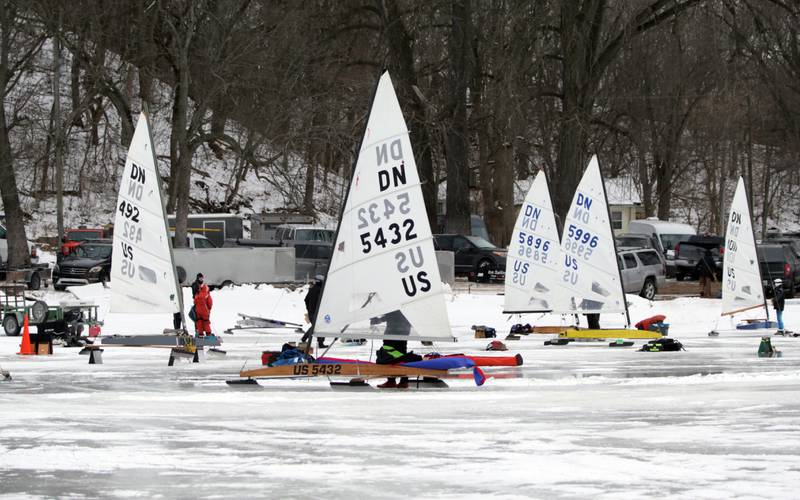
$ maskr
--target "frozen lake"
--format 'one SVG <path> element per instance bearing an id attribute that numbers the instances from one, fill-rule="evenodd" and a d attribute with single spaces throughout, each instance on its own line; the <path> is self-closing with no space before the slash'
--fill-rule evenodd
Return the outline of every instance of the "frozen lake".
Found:
<path id="1" fill-rule="evenodd" d="M 292 333 L 266 335 L 250 332 L 223 336 L 227 358 L 167 367 L 167 349 L 107 347 L 103 365 L 89 365 L 76 349 L 58 347 L 51 357 L 16 357 L 20 338 L 0 337 L 0 366 L 12 372 L 13 381 L 0 383 L 0 497 L 158 498 L 193 497 L 367 498 L 620 498 L 793 498 L 800 480 L 800 338 L 777 338 L 772 341 L 785 354 L 781 359 L 757 358 L 758 338 L 737 336 L 706 337 L 718 318 L 719 300 L 683 299 L 652 303 L 630 296 L 632 321 L 658 313 L 667 314 L 672 336 L 684 342 L 686 352 L 646 353 L 630 348 L 611 349 L 595 344 L 544 347 L 545 336 L 529 336 L 506 344 L 525 358 L 524 367 L 503 370 L 479 389 L 470 379 L 448 381 L 452 389 L 432 392 L 384 391 L 332 392 L 326 379 L 266 381 L 252 389 L 225 385 L 244 366 L 257 367 L 261 351 L 299 337 Z M 236 311 L 301 322 L 303 293 L 269 288 L 240 287 L 214 292 L 213 328 L 219 332 L 235 323 Z M 459 344 L 436 346 L 443 352 L 481 352 L 488 340 L 472 339 L 471 324 L 491 324 L 503 339 L 511 324 L 501 313 L 501 296 L 460 293 L 447 303 Z M 104 334 L 159 330 L 169 318 L 108 317 Z M 369 358 L 369 345 L 334 349 L 335 356 Z M 788 302 L 787 327 L 800 331 L 800 302 Z M 557 324 L 559 319 L 530 316 L 525 322 Z M 620 325 L 623 318 L 603 317 L 604 326 Z"/>

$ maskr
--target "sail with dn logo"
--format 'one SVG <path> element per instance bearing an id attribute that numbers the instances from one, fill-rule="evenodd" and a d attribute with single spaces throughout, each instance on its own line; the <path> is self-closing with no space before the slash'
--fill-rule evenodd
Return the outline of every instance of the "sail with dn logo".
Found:
<path id="1" fill-rule="evenodd" d="M 558 233 L 547 182 L 544 171 L 540 171 L 535 178 L 520 209 L 511 239 L 506 264 L 504 313 L 546 312 L 565 308 L 563 303 L 567 288 L 562 284 L 560 272 L 562 258 Z"/>
<path id="2" fill-rule="evenodd" d="M 455 340 L 451 333 L 430 229 L 408 131 L 388 73 L 384 73 L 378 84 L 347 197 L 340 220 L 334 251 L 326 278 L 314 327 L 314 335 L 344 338 L 377 338 L 403 340 Z"/>
<path id="3" fill-rule="evenodd" d="M 764 307 L 768 316 L 763 289 L 747 196 L 743 179 L 740 176 L 731 206 L 726 233 L 722 290 L 722 315 L 731 315 L 751 309 Z"/>
<path id="4" fill-rule="evenodd" d="M 182 311 L 182 297 L 175 272 L 161 189 L 161 178 L 157 171 L 147 116 L 143 112 L 139 118 L 129 150 L 122 176 L 116 208 L 113 241 L 113 256 L 111 272 L 111 312 L 152 314 L 157 313 L 174 313 Z"/>
<path id="5" fill-rule="evenodd" d="M 561 308 L 557 308 L 553 312 L 566 313 L 627 313 L 627 306 L 624 296 L 609 213 L 606 193 L 597 157 L 593 156 L 577 188 L 565 220 L 561 241 L 560 283 L 567 289 L 567 299 Z"/>

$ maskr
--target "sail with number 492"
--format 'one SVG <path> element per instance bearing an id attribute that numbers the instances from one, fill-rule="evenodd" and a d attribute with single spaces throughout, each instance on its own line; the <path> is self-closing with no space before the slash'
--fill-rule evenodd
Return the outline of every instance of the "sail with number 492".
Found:
<path id="1" fill-rule="evenodd" d="M 384 72 L 378 84 L 342 214 L 314 326 L 314 335 L 344 338 L 377 338 L 403 340 L 455 340 L 451 334 L 433 242 L 408 132 L 389 74 Z"/>
<path id="2" fill-rule="evenodd" d="M 157 170 L 149 126 L 145 113 L 141 113 L 131 142 L 122 176 L 116 208 L 113 241 L 111 276 L 111 312 L 148 314 L 161 313 L 174 313 L 182 311 L 182 297 L 176 276 L 161 190 L 161 178 Z"/>

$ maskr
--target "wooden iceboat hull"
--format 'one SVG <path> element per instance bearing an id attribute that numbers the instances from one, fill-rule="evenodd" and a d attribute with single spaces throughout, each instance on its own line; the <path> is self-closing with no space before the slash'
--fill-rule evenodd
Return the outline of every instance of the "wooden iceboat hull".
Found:
<path id="1" fill-rule="evenodd" d="M 426 369 L 394 365 L 380 365 L 369 363 L 305 363 L 300 364 L 265 367 L 240 372 L 240 377 L 251 378 L 263 377 L 268 378 L 299 378 L 322 377 L 347 377 L 366 378 L 389 377 L 442 377 L 448 374 L 447 370 Z"/>

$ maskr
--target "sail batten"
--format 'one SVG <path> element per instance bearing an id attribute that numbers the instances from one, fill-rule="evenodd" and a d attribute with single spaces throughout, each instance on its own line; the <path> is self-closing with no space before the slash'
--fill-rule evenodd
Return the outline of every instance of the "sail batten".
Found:
<path id="1" fill-rule="evenodd" d="M 736 190 L 731 204 L 726 231 L 725 246 L 723 261 L 722 316 L 733 315 L 747 310 L 763 307 L 768 311 L 766 307 L 750 211 L 743 179 L 739 177 Z"/>
<path id="2" fill-rule="evenodd" d="M 161 178 L 156 167 L 151 136 L 146 115 L 141 113 L 129 149 L 121 180 L 116 208 L 113 241 L 111 277 L 111 312 L 148 314 L 181 312 L 182 308 L 182 299 L 175 272 L 161 189 Z"/>
<path id="3" fill-rule="evenodd" d="M 314 335 L 350 338 L 369 338 L 452 341 L 440 276 L 420 183 L 407 128 L 389 74 L 384 72 L 379 81 L 345 202 L 314 326 Z"/>

